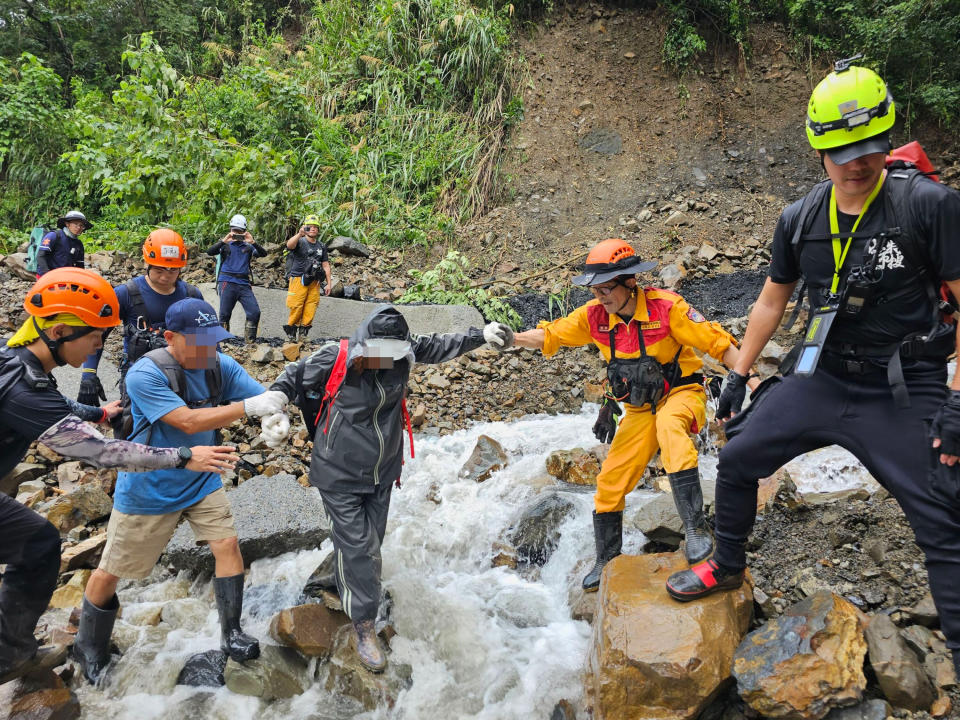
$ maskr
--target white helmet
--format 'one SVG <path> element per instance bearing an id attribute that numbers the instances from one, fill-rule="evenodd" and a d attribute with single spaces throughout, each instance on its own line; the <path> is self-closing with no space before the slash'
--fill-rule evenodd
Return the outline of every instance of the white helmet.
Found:
<path id="1" fill-rule="evenodd" d="M 244 216 L 239 214 L 235 214 L 230 220 L 229 226 L 232 228 L 236 228 L 244 230 L 247 230 L 247 222 Z"/>

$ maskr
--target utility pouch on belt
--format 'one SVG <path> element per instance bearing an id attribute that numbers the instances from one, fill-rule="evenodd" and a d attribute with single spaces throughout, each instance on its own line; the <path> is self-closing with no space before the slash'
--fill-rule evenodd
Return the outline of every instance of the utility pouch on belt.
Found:
<path id="1" fill-rule="evenodd" d="M 670 390 L 671 386 L 677 384 L 679 373 L 679 366 L 677 362 L 680 352 L 679 348 L 673 361 L 665 366 L 654 358 L 646 354 L 642 330 L 639 330 L 639 345 L 642 356 L 638 358 L 622 359 L 616 358 L 615 325 L 609 332 L 611 358 L 607 368 L 607 375 L 611 391 L 617 399 L 624 400 L 635 406 L 650 404 L 652 414 L 656 413 L 657 404 Z"/>

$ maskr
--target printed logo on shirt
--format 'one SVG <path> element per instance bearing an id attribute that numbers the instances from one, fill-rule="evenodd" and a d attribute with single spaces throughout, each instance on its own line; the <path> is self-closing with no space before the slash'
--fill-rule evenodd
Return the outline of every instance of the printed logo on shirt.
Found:
<path id="1" fill-rule="evenodd" d="M 893 269 L 901 269 L 905 267 L 904 262 L 904 257 L 902 252 L 895 243 L 888 241 L 877 257 L 876 270 Z"/>
<path id="2" fill-rule="evenodd" d="M 661 321 L 651 321 L 649 322 L 641 322 L 640 325 L 642 330 L 653 330 L 661 328 Z"/>
<path id="3" fill-rule="evenodd" d="M 52 241 L 52 238 L 47 237 L 49 238 L 44 238 L 41 243 L 42 246 L 49 247 Z"/>
<path id="4" fill-rule="evenodd" d="M 706 321 L 705 317 L 692 307 L 690 307 L 687 313 L 687 317 L 694 322 L 701 323 Z"/>
<path id="5" fill-rule="evenodd" d="M 607 325 L 598 325 L 598 331 L 601 332 L 609 332 L 609 326 Z"/>

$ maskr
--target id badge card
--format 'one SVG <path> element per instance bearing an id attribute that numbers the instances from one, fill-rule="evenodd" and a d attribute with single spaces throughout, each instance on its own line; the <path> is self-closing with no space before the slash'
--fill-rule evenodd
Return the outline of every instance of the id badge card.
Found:
<path id="1" fill-rule="evenodd" d="M 838 311 L 838 305 L 826 305 L 815 310 L 802 344 L 801 351 L 794 370 L 795 375 L 808 376 L 813 374 L 817 366 L 830 329 Z"/>

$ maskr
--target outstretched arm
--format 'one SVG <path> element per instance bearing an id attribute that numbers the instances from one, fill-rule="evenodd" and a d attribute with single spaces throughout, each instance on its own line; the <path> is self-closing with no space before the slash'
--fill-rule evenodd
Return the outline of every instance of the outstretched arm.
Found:
<path id="1" fill-rule="evenodd" d="M 481 328 L 470 328 L 467 333 L 434 334 L 414 337 L 412 342 L 416 362 L 427 364 L 436 364 L 453 359 L 461 355 L 481 347 L 486 342 Z"/>

